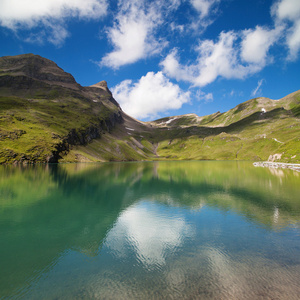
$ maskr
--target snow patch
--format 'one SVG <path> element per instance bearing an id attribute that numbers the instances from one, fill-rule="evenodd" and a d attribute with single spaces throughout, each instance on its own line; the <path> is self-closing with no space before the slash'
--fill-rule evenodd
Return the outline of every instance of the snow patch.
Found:
<path id="1" fill-rule="evenodd" d="M 167 125 L 171 123 L 173 121 L 179 118 L 177 117 L 175 117 L 168 120 L 169 121 L 162 122 L 156 125 L 159 125 L 157 126 L 163 125 Z"/>
<path id="2" fill-rule="evenodd" d="M 165 122 L 165 124 L 169 124 L 173 121 L 177 119 L 177 117 L 173 117 L 175 118 L 169 119 L 169 120 Z"/>
<path id="3" fill-rule="evenodd" d="M 260 110 L 264 113 L 266 113 L 266 109 L 264 108 L 263 108 Z"/>
<path id="4" fill-rule="evenodd" d="M 125 127 L 127 130 L 135 131 L 135 130 L 131 128 Z"/>
<path id="5" fill-rule="evenodd" d="M 280 141 L 275 138 L 272 139 L 279 143 L 284 143 Z"/>

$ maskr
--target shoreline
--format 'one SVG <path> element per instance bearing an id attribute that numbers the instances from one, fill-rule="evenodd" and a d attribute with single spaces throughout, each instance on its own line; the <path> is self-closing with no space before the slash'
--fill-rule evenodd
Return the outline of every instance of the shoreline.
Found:
<path id="1" fill-rule="evenodd" d="M 300 164 L 287 163 L 275 162 L 271 162 L 265 161 L 263 162 L 255 162 L 252 164 L 256 167 L 263 167 L 276 168 L 289 169 L 294 170 L 300 172 Z"/>

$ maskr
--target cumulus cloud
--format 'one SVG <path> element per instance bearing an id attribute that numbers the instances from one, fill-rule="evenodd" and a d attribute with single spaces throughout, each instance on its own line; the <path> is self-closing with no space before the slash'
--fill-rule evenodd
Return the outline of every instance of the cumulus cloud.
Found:
<path id="1" fill-rule="evenodd" d="M 194 77 L 193 76 L 193 72 L 194 74 L 196 70 L 196 66 L 182 66 L 179 62 L 178 48 L 174 48 L 166 57 L 160 64 L 163 68 L 164 72 L 169 76 L 176 79 L 177 81 L 184 80 L 182 81 L 192 82 Z"/>
<path id="2" fill-rule="evenodd" d="M 274 5 L 275 12 L 277 16 L 281 19 L 286 19 L 295 20 L 299 18 L 300 5 L 298 0 L 280 0 L 282 1 L 277 1 Z"/>
<path id="3" fill-rule="evenodd" d="M 194 81 L 195 85 L 203 86 L 208 84 L 215 80 L 219 75 L 228 79 L 233 78 L 241 78 L 246 75 L 247 71 L 243 66 L 238 63 L 238 52 L 234 45 L 235 40 L 236 42 L 237 36 L 232 30 L 231 32 L 222 32 L 219 37 L 219 40 L 215 43 L 211 40 L 206 40 L 201 42 L 197 48 L 198 56 L 198 66 L 197 75 Z"/>
<path id="4" fill-rule="evenodd" d="M 145 77 L 144 75 L 139 81 L 134 83 L 132 80 L 127 80 L 123 81 L 112 89 L 113 96 L 119 103 L 125 112 L 134 117 L 144 119 L 149 117 L 153 118 L 157 117 L 159 113 L 167 111 L 171 109 L 179 109 L 185 103 L 189 102 L 191 93 L 182 91 L 178 85 L 174 84 L 161 72 L 156 73 L 152 72 L 148 72 Z"/>
<path id="5" fill-rule="evenodd" d="M 180 64 L 179 49 L 174 47 L 161 63 L 164 73 L 178 81 L 182 80 L 190 83 L 194 86 L 202 87 L 211 83 L 219 78 L 234 79 L 243 79 L 262 70 L 267 65 L 273 62 L 273 58 L 270 52 L 272 47 L 280 42 L 284 38 L 289 49 L 289 54 L 288 59 L 295 60 L 298 56 L 300 48 L 300 4 L 299 0 L 280 0 L 274 4 L 271 11 L 274 21 L 274 28 L 269 28 L 260 26 L 256 26 L 255 28 L 238 31 L 221 32 L 217 40 L 204 40 L 199 42 L 198 47 L 195 48 L 196 59 L 192 63 L 186 64 Z M 211 8 L 219 1 L 215 0 L 190 0 L 190 3 L 200 12 L 200 19 L 210 15 Z"/>
<path id="6" fill-rule="evenodd" d="M 159 40 L 155 38 L 155 30 L 160 23 L 161 25 L 161 12 L 158 8 L 156 1 L 147 6 L 143 1 L 131 0 L 123 3 L 122 4 L 113 27 L 108 29 L 107 34 L 110 41 L 113 46 L 113 51 L 104 56 L 100 64 L 116 69 L 124 65 L 136 62 L 138 60 L 160 52 L 161 50 L 166 44 L 163 40 Z M 176 5 L 176 1 L 172 1 L 171 5 Z"/>
<path id="7" fill-rule="evenodd" d="M 102 59 L 98 65 L 105 66 L 116 69 L 124 65 L 135 63 L 137 61 L 160 53 L 168 44 L 165 36 L 158 36 L 158 31 L 165 25 L 170 26 L 172 31 L 178 31 L 181 35 L 187 29 L 197 29 L 199 32 L 199 27 L 204 28 L 211 24 L 210 13 L 212 8 L 220 0 L 188 0 L 190 7 L 198 11 L 200 17 L 197 17 L 197 21 L 192 20 L 186 27 L 181 24 L 177 24 L 177 21 L 173 14 L 185 0 L 167 0 L 163 1 L 157 0 L 151 1 L 139 0 L 126 0 L 128 1 L 119 0 L 118 11 L 112 27 L 107 28 L 107 36 L 113 48 L 111 52 L 107 53 Z"/>
<path id="8" fill-rule="evenodd" d="M 289 59 L 294 61 L 297 57 L 300 49 L 300 0 L 282 0 L 277 2 L 276 2 L 272 8 L 272 12 L 276 19 L 277 23 L 284 23 L 287 28 L 286 41 L 287 45 L 289 48 Z"/>
<path id="9" fill-rule="evenodd" d="M 276 27 L 276 28 L 271 30 L 258 26 L 254 29 L 250 29 L 243 31 L 243 40 L 241 46 L 241 55 L 242 59 L 246 62 L 257 64 L 261 66 L 265 66 L 267 62 L 267 55 L 270 48 L 278 39 L 283 29 L 281 26 Z"/>
<path id="10" fill-rule="evenodd" d="M 31 29 L 35 27 L 42 26 L 48 29 L 48 31 L 53 34 L 49 37 L 49 41 L 55 44 L 62 42 L 68 35 L 67 31 L 64 26 L 63 20 L 72 17 L 95 19 L 107 14 L 107 4 L 106 0 L 87 0 L 83 1 L 79 0 L 42 0 L 44 1 L 36 0 L 0 0 L 0 22 L 1 26 L 17 31 L 21 29 Z"/>
<path id="11" fill-rule="evenodd" d="M 181 65 L 179 62 L 178 54 L 176 49 L 171 52 L 161 63 L 164 72 L 171 77 L 177 80 L 183 80 L 192 83 L 193 85 L 202 87 L 214 81 L 219 77 L 222 77 L 227 79 L 238 78 L 244 78 L 248 75 L 258 71 L 263 67 L 260 63 L 244 64 L 240 63 L 240 55 L 239 48 L 236 44 L 238 37 L 237 33 L 231 31 L 221 33 L 217 42 L 210 40 L 201 41 L 196 49 L 197 55 L 197 59 L 195 63 L 188 65 Z"/>
<path id="12" fill-rule="evenodd" d="M 173 49 L 161 63 L 164 72 L 169 76 L 177 80 L 181 80 L 189 82 L 196 86 L 202 87 L 214 82 L 218 77 L 229 79 L 243 79 L 263 69 L 268 63 L 272 61 L 272 57 L 269 54 L 270 47 L 276 43 L 284 28 L 280 25 L 273 29 L 269 29 L 258 26 L 254 29 L 250 29 L 239 32 L 232 31 L 226 32 L 221 32 L 217 41 L 209 40 L 200 41 L 199 45 L 194 49 L 198 57 L 194 63 L 186 65 L 181 65 L 179 61 L 178 49 Z"/>

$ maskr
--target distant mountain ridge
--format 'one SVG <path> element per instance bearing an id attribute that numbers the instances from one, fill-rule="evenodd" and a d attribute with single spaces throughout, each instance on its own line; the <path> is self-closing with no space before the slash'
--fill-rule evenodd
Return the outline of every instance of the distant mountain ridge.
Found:
<path id="1" fill-rule="evenodd" d="M 279 108 L 283 108 L 286 110 L 292 110 L 295 116 L 299 116 L 300 112 L 296 110 L 299 104 L 299 99 L 296 97 L 299 96 L 299 90 L 281 99 L 277 100 L 272 100 L 268 98 L 262 97 L 252 99 L 240 104 L 226 112 L 222 113 L 218 112 L 210 115 L 200 117 L 195 114 L 188 114 L 180 116 L 171 117 L 167 117 L 153 121 L 154 124 L 167 125 L 168 127 L 173 126 L 177 124 L 185 126 L 197 125 L 208 126 L 213 126 L 218 127 L 227 126 L 258 111 L 265 113 L 273 110 Z"/>
<path id="2" fill-rule="evenodd" d="M 270 157 L 283 162 L 300 162 L 300 91 L 295 92 L 279 100 L 272 100 L 262 97 L 249 100 L 224 113 L 219 112 L 202 117 L 192 114 L 164 118 L 150 122 L 141 122 L 125 114 L 109 90 L 105 80 L 86 88 L 77 83 L 72 75 L 65 72 L 52 61 L 34 54 L 26 54 L 15 56 L 0 57 L 0 163 L 27 163 L 113 161 L 173 159 L 171 160 L 192 159 L 266 160 Z"/>

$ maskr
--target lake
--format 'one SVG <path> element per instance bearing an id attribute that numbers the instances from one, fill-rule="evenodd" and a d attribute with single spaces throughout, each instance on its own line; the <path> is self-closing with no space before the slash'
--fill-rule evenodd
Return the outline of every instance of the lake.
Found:
<path id="1" fill-rule="evenodd" d="M 42 165 L 22 167 L 18 166 L 0 166 L 0 299 L 300 299 L 300 173 L 290 170 L 257 168 L 248 162 L 187 161 L 183 162 L 152 162 Z"/>

